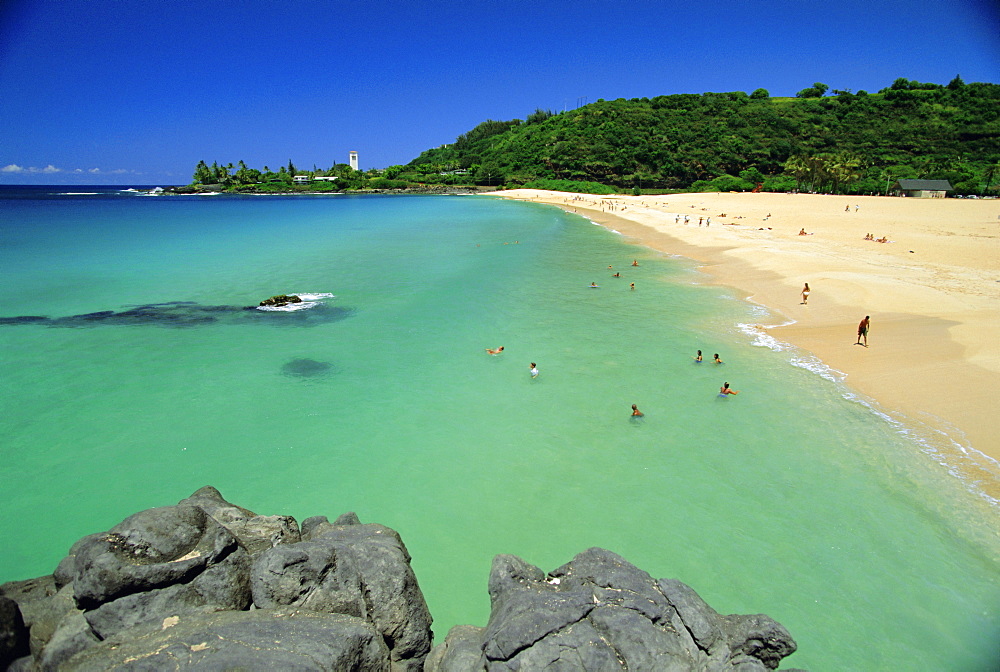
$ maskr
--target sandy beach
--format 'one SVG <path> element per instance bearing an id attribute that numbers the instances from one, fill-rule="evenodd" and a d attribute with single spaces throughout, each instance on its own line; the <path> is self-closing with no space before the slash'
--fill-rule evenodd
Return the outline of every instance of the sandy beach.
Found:
<path id="1" fill-rule="evenodd" d="M 775 320 L 759 326 L 777 339 L 810 352 L 844 376 L 846 384 L 875 402 L 883 413 L 932 435 L 945 434 L 936 444 L 951 453 L 944 461 L 993 498 L 1000 498 L 1000 427 L 992 388 L 1000 376 L 1000 200 L 944 199 L 757 193 L 704 193 L 655 196 L 594 196 L 521 189 L 495 193 L 502 197 L 553 204 L 587 217 L 653 249 L 697 260 L 712 282 L 732 287 L 774 312 Z M 856 345 L 858 324 L 867 315 L 871 316 L 868 347 Z M 804 305 L 801 293 L 806 282 L 812 291 Z M 886 244 L 864 239 L 870 232 L 875 239 L 888 238 Z"/>

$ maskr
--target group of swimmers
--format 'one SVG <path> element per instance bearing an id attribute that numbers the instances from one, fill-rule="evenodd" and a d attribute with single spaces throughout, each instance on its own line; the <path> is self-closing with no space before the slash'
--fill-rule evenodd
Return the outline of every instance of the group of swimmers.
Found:
<path id="1" fill-rule="evenodd" d="M 724 397 L 738 394 L 738 391 L 731 388 L 729 382 L 725 382 L 720 389 L 719 396 Z M 531 362 L 529 366 L 529 374 L 533 380 L 539 376 L 539 370 L 536 362 Z M 492 356 L 501 355 L 504 351 L 504 346 L 501 345 L 496 348 L 486 348 L 485 352 Z M 638 409 L 636 404 L 631 404 L 632 416 L 637 418 L 644 417 L 644 414 Z M 703 362 L 703 354 L 701 350 L 697 350 L 697 355 L 693 358 L 694 362 L 699 364 Z M 713 357 L 714 364 L 723 364 L 719 354 L 715 353 Z M 638 260 L 633 260 L 631 267 L 639 267 Z M 600 287 L 595 282 L 592 282 L 589 287 L 594 288 Z M 615 272 L 612 277 L 621 277 L 621 273 Z M 613 270 L 613 266 L 609 265 L 607 270 Z M 634 291 L 634 282 L 630 286 Z"/>
<path id="2" fill-rule="evenodd" d="M 622 277 L 621 272 L 614 272 L 611 277 L 620 278 Z M 638 267 L 639 265 L 638 261 L 634 259 L 630 266 L 634 267 Z M 595 281 L 590 284 L 590 288 L 599 288 Z M 630 290 L 633 291 L 635 290 L 635 284 L 630 282 Z M 607 270 L 613 270 L 613 266 L 609 265 Z"/>
<path id="3" fill-rule="evenodd" d="M 703 360 L 702 350 L 697 350 L 697 355 L 693 358 L 695 363 L 701 363 Z M 715 352 L 714 357 L 714 363 L 718 364 L 722 364 L 724 363 L 720 358 L 719 354 Z"/>
<path id="4" fill-rule="evenodd" d="M 739 393 L 739 391 L 731 388 L 729 382 L 724 382 L 723 386 L 720 388 L 719 397 L 727 397 L 730 395 L 735 395 Z M 644 414 L 638 409 L 636 404 L 632 404 L 632 417 L 643 417 Z M 703 362 L 703 355 L 701 350 L 697 350 L 697 355 L 693 358 L 694 362 L 699 364 Z M 714 353 L 714 363 L 719 364 L 725 363 L 721 359 L 718 353 Z"/>

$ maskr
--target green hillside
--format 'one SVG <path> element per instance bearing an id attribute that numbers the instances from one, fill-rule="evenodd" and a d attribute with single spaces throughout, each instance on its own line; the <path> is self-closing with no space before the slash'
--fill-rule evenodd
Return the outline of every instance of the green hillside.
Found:
<path id="1" fill-rule="evenodd" d="M 948 179 L 959 194 L 982 194 L 1000 177 L 1000 84 L 963 82 L 958 76 L 945 86 L 900 79 L 878 93 L 832 91 L 819 82 L 792 98 L 771 98 L 767 91 L 668 95 L 654 98 L 603 100 L 560 114 L 538 110 L 523 120 L 485 121 L 447 145 L 426 151 L 404 167 L 391 167 L 394 179 L 425 183 L 472 183 L 495 186 L 561 184 L 552 180 L 587 181 L 620 189 L 687 189 L 720 190 L 751 189 L 760 182 L 767 191 L 803 190 L 848 193 L 878 193 L 899 178 Z"/>

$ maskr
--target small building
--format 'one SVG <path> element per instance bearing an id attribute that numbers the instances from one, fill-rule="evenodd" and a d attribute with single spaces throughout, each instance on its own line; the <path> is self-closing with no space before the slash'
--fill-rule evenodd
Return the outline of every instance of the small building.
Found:
<path id="1" fill-rule="evenodd" d="M 350 151 L 349 156 L 349 163 L 351 168 L 356 171 L 359 170 L 358 155 L 358 151 Z"/>
<path id="2" fill-rule="evenodd" d="M 311 180 L 310 176 L 305 174 L 298 174 L 293 176 L 293 180 L 295 184 L 308 184 Z"/>
<path id="3" fill-rule="evenodd" d="M 893 185 L 892 192 L 897 195 L 921 198 L 945 198 L 947 192 L 954 190 L 948 180 L 908 179 L 900 179 Z"/>

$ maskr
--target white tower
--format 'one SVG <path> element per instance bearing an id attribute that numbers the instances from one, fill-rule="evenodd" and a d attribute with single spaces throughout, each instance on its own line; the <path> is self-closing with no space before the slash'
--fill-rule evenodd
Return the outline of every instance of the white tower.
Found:
<path id="1" fill-rule="evenodd" d="M 350 151 L 349 157 L 350 167 L 354 170 L 358 170 L 358 151 Z"/>

